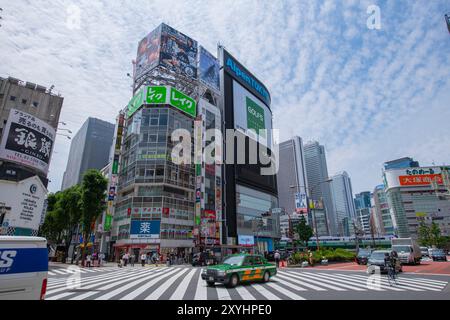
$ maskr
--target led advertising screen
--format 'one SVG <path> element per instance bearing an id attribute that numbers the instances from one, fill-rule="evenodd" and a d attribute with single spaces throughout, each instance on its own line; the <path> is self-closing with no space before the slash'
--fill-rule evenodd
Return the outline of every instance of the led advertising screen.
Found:
<path id="1" fill-rule="evenodd" d="M 260 143 L 270 148 L 272 140 L 271 136 L 272 122 L 272 115 L 268 107 L 260 100 L 236 81 L 233 80 L 233 94 L 234 122 L 235 128 L 241 131 L 248 136 L 255 140 L 259 140 Z M 262 132 L 261 129 L 271 130 L 269 132 Z"/>
<path id="2" fill-rule="evenodd" d="M 136 62 L 136 66 L 135 77 L 138 78 L 146 72 L 157 66 L 159 63 L 160 52 L 161 36 L 161 26 L 149 33 L 144 39 L 139 42 Z"/>
<path id="3" fill-rule="evenodd" d="M 11 109 L 7 123 L 5 127 L 0 147 L 0 158 L 9 161 L 21 164 L 41 171 L 45 174 L 47 174 L 54 143 L 56 133 L 55 129 L 45 122 L 30 114 L 15 109 Z"/>
<path id="4" fill-rule="evenodd" d="M 167 68 L 191 78 L 197 79 L 197 61 L 198 45 L 196 41 L 165 24 L 161 24 L 161 39 L 160 58 L 159 63 Z"/>
<path id="5" fill-rule="evenodd" d="M 219 92 L 220 88 L 220 74 L 219 76 L 220 66 L 219 61 L 210 53 L 204 48 L 200 45 L 199 56 L 199 80 L 204 84 L 210 88 Z"/>

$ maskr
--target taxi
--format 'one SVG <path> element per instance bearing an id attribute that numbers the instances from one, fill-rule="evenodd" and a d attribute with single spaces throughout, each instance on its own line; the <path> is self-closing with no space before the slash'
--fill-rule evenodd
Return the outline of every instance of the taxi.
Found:
<path id="1" fill-rule="evenodd" d="M 213 286 L 217 283 L 222 283 L 232 288 L 242 282 L 259 281 L 267 282 L 278 272 L 275 264 L 268 263 L 266 259 L 262 255 L 240 254 L 227 256 L 221 264 L 208 267 L 202 270 L 201 278 L 206 281 L 208 286 Z"/>

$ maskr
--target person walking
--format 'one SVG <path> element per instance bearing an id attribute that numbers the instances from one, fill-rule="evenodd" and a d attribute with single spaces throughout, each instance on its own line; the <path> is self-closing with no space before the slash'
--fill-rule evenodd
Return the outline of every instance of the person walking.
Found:
<path id="1" fill-rule="evenodd" d="M 130 254 L 126 253 L 123 255 L 123 263 L 124 267 L 126 267 L 128 263 L 129 255 Z"/>
<path id="2" fill-rule="evenodd" d="M 91 267 L 92 257 L 89 253 L 86 257 L 86 265 L 89 269 Z"/>
<path id="3" fill-rule="evenodd" d="M 133 252 L 130 256 L 130 263 L 131 267 L 134 267 L 135 260 L 135 256 Z"/>
<path id="4" fill-rule="evenodd" d="M 141 261 L 142 267 L 145 267 L 146 259 L 147 259 L 147 255 L 144 253 L 142 253 L 141 256 Z"/>
<path id="5" fill-rule="evenodd" d="M 279 262 L 281 257 L 279 252 L 277 249 L 274 255 L 275 262 L 276 264 L 276 268 L 279 268 Z"/>

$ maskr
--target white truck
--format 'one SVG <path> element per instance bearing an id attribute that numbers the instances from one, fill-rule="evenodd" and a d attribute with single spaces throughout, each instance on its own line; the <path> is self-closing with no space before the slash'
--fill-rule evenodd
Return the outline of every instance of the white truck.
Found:
<path id="1" fill-rule="evenodd" d="M 410 264 L 415 265 L 420 263 L 422 256 L 420 248 L 415 241 L 411 238 L 392 238 L 391 241 L 392 250 L 397 252 L 399 259 L 402 264 Z"/>
<path id="2" fill-rule="evenodd" d="M 0 300 L 44 300 L 46 291 L 48 272 L 48 255 L 47 242 L 45 238 L 36 237 L 14 236 L 0 236 Z"/>

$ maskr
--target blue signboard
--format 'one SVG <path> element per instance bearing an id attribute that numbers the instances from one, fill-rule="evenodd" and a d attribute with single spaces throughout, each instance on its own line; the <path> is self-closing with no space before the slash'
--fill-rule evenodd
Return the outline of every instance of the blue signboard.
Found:
<path id="1" fill-rule="evenodd" d="M 48 271 L 48 253 L 47 248 L 21 248 L 5 249 L 1 248 L 0 251 L 0 275 L 5 274 L 27 273 L 34 272 L 41 272 Z"/>
<path id="2" fill-rule="evenodd" d="M 159 238 L 160 232 L 160 220 L 149 221 L 145 220 L 131 220 L 130 238 Z"/>

